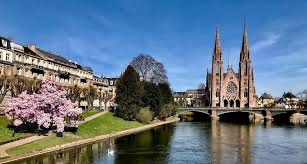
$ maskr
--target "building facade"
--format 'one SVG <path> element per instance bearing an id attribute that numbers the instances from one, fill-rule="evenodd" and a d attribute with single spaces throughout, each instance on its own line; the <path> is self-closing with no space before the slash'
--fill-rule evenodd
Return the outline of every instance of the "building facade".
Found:
<path id="1" fill-rule="evenodd" d="M 275 105 L 275 100 L 271 95 L 267 93 L 263 93 L 260 97 L 258 101 L 258 107 L 263 108 L 267 108 L 274 107 Z"/>
<path id="2" fill-rule="evenodd" d="M 14 42 L 11 40 L 4 37 L 0 37 L 0 78 L 3 78 L 13 76 L 19 76 L 28 78 L 32 79 L 43 80 L 50 80 L 55 81 L 58 85 L 65 86 L 72 86 L 87 87 L 92 84 L 97 90 L 98 94 L 102 89 L 107 90 L 115 96 L 115 84 L 116 78 L 111 78 L 103 77 L 99 78 L 93 75 L 93 71 L 90 67 L 86 67 L 65 58 L 59 55 L 43 50 L 39 48 L 35 45 L 30 45 L 24 46 Z M 0 108 L 5 105 L 2 100 Z M 0 96 L 7 96 L 5 92 L 5 95 Z M 83 104 L 88 105 L 85 103 L 80 103 Z"/>
<path id="3" fill-rule="evenodd" d="M 207 69 L 206 85 L 210 91 L 210 107 L 235 108 L 252 108 L 257 107 L 257 100 L 255 88 L 253 71 L 251 58 L 248 44 L 247 31 L 246 26 L 244 23 L 243 37 L 239 63 L 239 69 L 236 73 L 228 61 L 227 73 L 224 73 L 224 63 L 220 41 L 220 35 L 217 27 L 216 32 L 214 49 L 212 57 L 212 70 L 210 73 Z"/>
<path id="4" fill-rule="evenodd" d="M 180 106 L 183 107 L 208 107 L 209 101 L 207 98 L 208 92 L 206 88 L 202 88 L 204 89 L 189 89 L 184 92 L 173 92 L 174 101 Z"/>
<path id="5" fill-rule="evenodd" d="M 276 106 L 276 107 L 280 108 L 291 109 L 304 108 L 304 103 L 296 96 L 292 93 L 290 92 L 286 92 L 288 93 L 284 93 L 281 98 L 277 101 Z"/>

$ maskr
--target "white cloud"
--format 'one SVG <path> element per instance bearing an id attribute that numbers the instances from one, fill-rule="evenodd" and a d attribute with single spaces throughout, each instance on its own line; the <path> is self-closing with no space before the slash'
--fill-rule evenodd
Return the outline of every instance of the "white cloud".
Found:
<path id="1" fill-rule="evenodd" d="M 281 34 L 271 33 L 270 33 L 263 39 L 258 41 L 250 47 L 253 52 L 260 51 L 273 45 L 279 41 L 281 37 Z"/>

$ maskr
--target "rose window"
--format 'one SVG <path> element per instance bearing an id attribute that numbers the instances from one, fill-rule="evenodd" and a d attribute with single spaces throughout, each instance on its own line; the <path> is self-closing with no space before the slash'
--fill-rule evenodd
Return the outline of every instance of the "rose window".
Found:
<path id="1" fill-rule="evenodd" d="M 227 93 L 236 93 L 237 89 L 237 86 L 234 84 L 236 83 L 230 82 L 227 87 Z"/>

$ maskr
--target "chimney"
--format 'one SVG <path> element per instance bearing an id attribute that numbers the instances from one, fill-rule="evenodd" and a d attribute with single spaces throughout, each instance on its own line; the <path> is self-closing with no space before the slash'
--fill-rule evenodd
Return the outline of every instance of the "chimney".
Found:
<path id="1" fill-rule="evenodd" d="M 31 45 L 26 46 L 33 51 L 36 51 L 36 45 L 34 44 L 29 44 Z"/>

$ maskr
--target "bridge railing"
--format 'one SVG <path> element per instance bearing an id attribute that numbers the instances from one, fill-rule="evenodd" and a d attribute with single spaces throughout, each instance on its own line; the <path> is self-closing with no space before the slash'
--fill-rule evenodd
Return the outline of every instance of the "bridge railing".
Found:
<path id="1" fill-rule="evenodd" d="M 188 110 L 197 110 L 201 111 L 206 110 L 212 110 L 227 111 L 231 110 L 244 111 L 261 111 L 265 110 L 274 111 L 307 111 L 307 109 L 305 108 L 290 109 L 282 108 L 210 108 L 194 107 L 181 107 L 177 109 L 182 111 L 185 110 L 185 111 Z"/>

